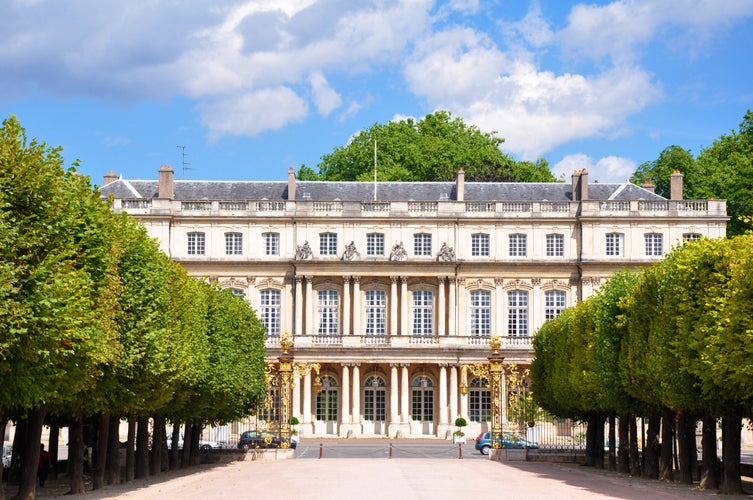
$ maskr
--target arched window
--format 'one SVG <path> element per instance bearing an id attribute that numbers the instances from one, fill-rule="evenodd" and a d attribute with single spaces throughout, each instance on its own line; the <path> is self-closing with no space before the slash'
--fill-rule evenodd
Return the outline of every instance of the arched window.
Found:
<path id="1" fill-rule="evenodd" d="M 487 422 L 491 420 L 491 393 L 488 386 L 488 379 L 478 377 L 471 380 L 469 387 L 469 414 L 471 422 Z"/>
<path id="2" fill-rule="evenodd" d="M 322 389 L 316 397 L 316 419 L 322 421 L 337 421 L 339 388 L 335 378 L 328 375 L 321 376 Z"/>
<path id="3" fill-rule="evenodd" d="M 423 375 L 415 378 L 412 383 L 411 397 L 411 410 L 412 420 L 417 421 L 433 421 L 434 397 L 434 390 L 433 383 L 430 378 Z"/>
<path id="4" fill-rule="evenodd" d="M 377 375 L 372 375 L 365 380 L 364 387 L 364 405 L 363 409 L 364 419 L 370 421 L 386 421 L 386 385 L 384 379 Z"/>

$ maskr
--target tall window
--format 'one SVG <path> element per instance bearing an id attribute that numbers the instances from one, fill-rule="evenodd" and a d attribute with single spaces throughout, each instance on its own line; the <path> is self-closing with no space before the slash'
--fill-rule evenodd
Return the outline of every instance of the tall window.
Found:
<path id="1" fill-rule="evenodd" d="M 366 335 L 386 335 L 386 292 L 379 290 L 369 290 L 365 292 Z"/>
<path id="2" fill-rule="evenodd" d="M 663 256 L 663 235 L 659 233 L 648 233 L 644 235 L 645 247 L 645 253 L 647 257 L 656 256 Z"/>
<path id="3" fill-rule="evenodd" d="M 187 249 L 188 255 L 205 255 L 205 233 L 201 232 L 189 232 L 187 235 Z"/>
<path id="4" fill-rule="evenodd" d="M 229 232 L 225 234 L 225 255 L 241 255 L 242 251 L 243 241 L 242 234 L 238 232 Z"/>
<path id="5" fill-rule="evenodd" d="M 339 293 L 335 290 L 320 290 L 318 293 L 317 310 L 318 316 L 318 327 L 317 332 L 321 335 L 337 335 L 339 332 Z"/>
<path id="6" fill-rule="evenodd" d="M 338 388 L 337 381 L 332 377 L 328 375 L 321 376 L 322 390 L 316 395 L 316 419 L 320 421 L 337 421 L 338 403 Z"/>
<path id="7" fill-rule="evenodd" d="M 476 290 L 470 292 L 470 335 L 475 336 L 491 336 L 491 292 L 483 290 Z"/>
<path id="8" fill-rule="evenodd" d="M 413 335 L 420 336 L 429 336 L 433 334 L 433 295 L 431 291 L 425 290 L 415 290 L 413 294 Z"/>
<path id="9" fill-rule="evenodd" d="M 433 401 L 434 391 L 432 380 L 425 376 L 414 378 L 412 385 L 412 399 L 411 412 L 412 420 L 417 421 L 434 421 L 433 411 L 434 405 Z"/>
<path id="10" fill-rule="evenodd" d="M 523 234 L 510 234 L 509 237 L 509 257 L 525 257 L 527 254 L 527 235 Z"/>
<path id="11" fill-rule="evenodd" d="M 606 233 L 606 256 L 624 256 L 624 233 Z"/>
<path id="12" fill-rule="evenodd" d="M 487 257 L 490 255 L 489 234 L 471 234 L 471 256 L 480 256 Z"/>
<path id="13" fill-rule="evenodd" d="M 367 256 L 380 256 L 384 255 L 384 233 L 368 233 L 367 236 Z"/>
<path id="14" fill-rule="evenodd" d="M 513 337 L 523 337 L 528 336 L 528 292 L 524 291 L 510 291 L 508 294 L 508 336 Z"/>
<path id="15" fill-rule="evenodd" d="M 337 233 L 320 233 L 320 255 L 337 255 Z"/>
<path id="16" fill-rule="evenodd" d="M 553 319 L 561 315 L 566 306 L 566 293 L 563 291 L 545 291 L 545 320 Z"/>
<path id="17" fill-rule="evenodd" d="M 431 256 L 432 251 L 431 246 L 431 234 L 425 233 L 418 233 L 414 235 L 414 255 L 419 256 Z"/>
<path id="18" fill-rule="evenodd" d="M 471 422 L 487 422 L 491 420 L 491 393 L 488 387 L 488 382 L 486 378 L 473 378 L 469 385 L 469 414 Z"/>
<path id="19" fill-rule="evenodd" d="M 560 257 L 564 256 L 564 236 L 561 234 L 546 234 L 546 257 Z"/>
<path id="20" fill-rule="evenodd" d="M 265 289 L 260 291 L 260 314 L 262 323 L 267 329 L 266 336 L 279 337 L 281 333 L 280 327 L 281 291 L 273 289 Z"/>
<path id="21" fill-rule="evenodd" d="M 364 405 L 363 410 L 364 420 L 371 421 L 386 421 L 386 385 L 383 378 L 376 375 L 374 375 L 367 378 L 364 384 Z"/>
<path id="22" fill-rule="evenodd" d="M 264 255 L 279 255 L 279 240 L 280 236 L 279 233 L 273 232 L 267 232 L 262 234 L 264 249 Z"/>

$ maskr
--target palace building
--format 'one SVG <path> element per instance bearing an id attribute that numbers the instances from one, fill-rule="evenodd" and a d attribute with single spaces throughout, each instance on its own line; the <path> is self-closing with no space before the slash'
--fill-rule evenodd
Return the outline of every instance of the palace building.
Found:
<path id="1" fill-rule="evenodd" d="M 499 336 L 505 365 L 529 366 L 533 355 L 532 340 L 541 324 L 592 294 L 615 270 L 645 266 L 661 259 L 673 247 L 691 239 L 725 236 L 727 217 L 725 200 L 683 200 L 681 173 L 672 174 L 670 200 L 655 194 L 651 186 L 589 182 L 587 171 L 575 171 L 570 183 L 466 183 L 462 169 L 454 182 L 382 183 L 298 181 L 290 168 L 287 182 L 177 180 L 171 167 L 162 166 L 156 180 L 126 180 L 111 173 L 105 176 L 100 195 L 112 198 L 112 209 L 138 218 L 170 257 L 184 266 L 190 275 L 218 283 L 247 299 L 265 325 L 269 360 L 274 362 L 281 353 L 279 339 L 285 331 L 293 335 L 295 360 L 320 364 L 319 377 L 313 372 L 301 374 L 292 391 L 292 414 L 299 419 L 298 429 L 303 437 L 320 436 L 448 436 L 458 415 L 467 419 L 471 433 L 487 427 L 492 402 L 486 379 L 462 368 L 488 358 L 491 335 Z"/>

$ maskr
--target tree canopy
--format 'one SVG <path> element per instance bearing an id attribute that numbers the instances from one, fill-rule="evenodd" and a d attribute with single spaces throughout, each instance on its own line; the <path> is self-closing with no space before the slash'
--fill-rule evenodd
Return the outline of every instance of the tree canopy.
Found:
<path id="1" fill-rule="evenodd" d="M 354 136 L 348 145 L 334 148 L 333 152 L 322 157 L 318 174 L 304 165 L 298 170 L 298 178 L 304 180 L 353 181 L 370 181 L 374 180 L 375 148 L 376 142 L 376 159 L 377 181 L 452 181 L 460 168 L 464 169 L 467 181 L 477 181 L 552 182 L 556 180 L 543 159 L 533 162 L 517 162 L 500 150 L 500 145 L 505 141 L 493 132 L 484 132 L 445 111 L 438 111 L 417 121 L 411 118 L 382 124 L 375 124 Z"/>

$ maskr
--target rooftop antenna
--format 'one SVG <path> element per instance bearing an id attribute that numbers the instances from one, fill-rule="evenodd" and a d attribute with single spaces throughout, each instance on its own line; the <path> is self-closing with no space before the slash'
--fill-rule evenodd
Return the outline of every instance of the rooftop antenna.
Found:
<path id="1" fill-rule="evenodd" d="M 187 162 L 186 161 L 186 157 L 187 155 L 185 151 L 186 147 L 186 146 L 182 145 L 178 145 L 177 148 L 181 150 L 181 160 L 182 174 L 182 178 L 185 179 L 186 177 L 186 171 L 188 170 L 192 170 L 192 168 L 186 166 L 191 164 Z"/>
<path id="2" fill-rule="evenodd" d="M 377 201 L 377 142 L 375 138 L 374 143 L 374 201 Z"/>

